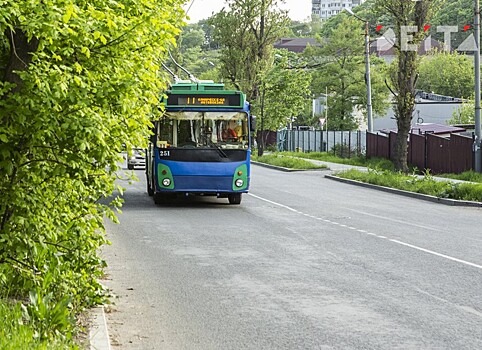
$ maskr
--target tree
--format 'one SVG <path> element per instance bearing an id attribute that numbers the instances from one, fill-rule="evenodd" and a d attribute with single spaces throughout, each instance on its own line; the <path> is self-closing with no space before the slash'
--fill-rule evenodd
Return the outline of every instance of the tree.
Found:
<path id="1" fill-rule="evenodd" d="M 215 30 L 214 26 L 210 24 L 210 20 L 209 19 L 206 19 L 199 21 L 198 24 L 205 34 L 205 44 L 203 47 L 204 50 L 217 50 L 220 48 L 220 44 L 215 40 L 214 35 L 214 30 Z"/>
<path id="2" fill-rule="evenodd" d="M 474 91 L 474 76 L 472 59 L 466 56 L 457 53 L 441 52 L 436 52 L 431 55 L 423 57 L 420 64 L 417 88 L 424 91 L 432 91 L 438 94 L 457 97 L 469 97 L 473 95 Z"/>
<path id="3" fill-rule="evenodd" d="M 256 101 L 259 97 L 261 73 L 269 66 L 273 44 L 286 32 L 290 21 L 286 12 L 277 9 L 277 0 L 228 0 L 229 10 L 224 9 L 210 18 L 209 22 L 214 28 L 214 38 L 221 46 L 221 75 L 237 89 L 245 92 L 249 101 Z"/>
<path id="4" fill-rule="evenodd" d="M 221 79 L 218 67 L 219 65 L 219 53 L 217 50 L 203 51 L 200 46 L 192 48 L 187 49 L 182 55 L 180 61 L 181 65 L 199 79 L 205 79 L 218 81 Z"/>
<path id="5" fill-rule="evenodd" d="M 370 25 L 369 30 L 369 34 L 371 38 L 376 37 L 381 35 L 377 30 L 378 25 L 382 26 L 382 30 L 388 27 L 391 22 L 386 14 L 375 11 L 375 0 L 368 0 L 353 8 L 353 12 L 359 17 L 369 22 Z M 330 17 L 325 21 L 323 23 L 319 34 L 323 37 L 327 37 L 335 28 L 339 26 L 343 19 L 347 14 L 344 10 L 338 14 L 334 16 Z"/>
<path id="6" fill-rule="evenodd" d="M 262 86 L 261 93 L 263 97 L 263 105 L 264 130 L 277 130 L 281 127 L 286 126 L 292 116 L 297 116 L 305 110 L 307 105 L 311 105 L 311 93 L 310 88 L 311 76 L 308 71 L 300 67 L 298 60 L 298 56 L 294 53 L 283 50 L 276 50 L 274 57 L 274 64 L 265 74 L 262 80 Z"/>
<path id="7" fill-rule="evenodd" d="M 472 25 L 474 21 L 474 0 L 452 0 L 443 2 L 443 6 L 440 6 L 434 14 L 432 23 L 433 27 L 442 26 L 456 26 L 459 30 L 451 33 L 451 41 L 450 46 L 455 49 L 467 38 L 470 32 L 460 30 L 466 26 L 464 25 Z M 444 33 L 434 33 L 434 38 L 443 42 L 444 38 Z"/>
<path id="8" fill-rule="evenodd" d="M 397 123 L 398 131 L 394 148 L 394 165 L 397 170 L 408 172 L 407 157 L 407 139 L 410 130 L 415 101 L 415 89 L 418 73 L 418 61 L 417 48 L 419 44 L 425 36 L 424 27 L 430 17 L 431 12 L 435 7 L 437 0 L 423 0 L 417 1 L 395 0 L 377 0 L 375 4 L 378 10 L 382 13 L 389 15 L 392 20 L 397 40 L 394 46 L 396 50 L 396 68 L 390 79 L 390 84 L 395 101 L 394 112 Z"/>
<path id="9" fill-rule="evenodd" d="M 366 101 L 366 93 L 364 56 L 363 33 L 360 21 L 352 17 L 343 15 L 339 24 L 334 27 L 324 39 L 319 39 L 321 47 L 311 47 L 306 50 L 306 56 L 310 57 L 310 61 L 318 61 L 320 66 L 313 73 L 312 91 L 316 94 L 322 94 L 327 90 L 330 97 L 329 110 L 330 117 L 329 127 L 333 130 L 351 130 L 356 129 L 358 125 L 352 114 L 355 108 L 365 111 Z M 384 64 L 382 60 L 373 60 L 372 79 L 372 101 L 374 113 L 382 113 L 386 108 L 387 90 L 383 83 Z"/>
<path id="10" fill-rule="evenodd" d="M 291 21 L 290 27 L 290 31 L 289 35 L 292 37 L 308 37 L 312 35 L 314 35 L 314 30 L 315 30 L 320 27 L 320 20 L 315 19 L 309 22 L 302 22 L 294 20 Z"/>
<path id="11" fill-rule="evenodd" d="M 190 24 L 184 28 L 180 37 L 179 41 L 180 43 L 179 48 L 182 53 L 189 49 L 197 47 L 203 47 L 206 42 L 206 35 L 203 29 L 197 24 Z"/>
<path id="12" fill-rule="evenodd" d="M 23 295 L 31 289 L 42 289 L 42 293 L 52 293 L 55 298 L 70 296 L 73 309 L 99 302 L 101 288 L 97 281 L 104 265 L 96 250 L 106 241 L 103 223 L 104 214 L 116 220 L 111 206 L 119 203 L 118 199 L 109 205 L 108 198 L 117 187 L 114 183 L 122 149 L 145 145 L 153 111 L 166 80 L 160 73 L 160 65 L 166 54 L 166 49 L 174 43 L 184 19 L 181 0 L 171 0 L 168 6 L 156 0 L 132 0 L 128 3 L 94 0 L 78 2 L 51 0 L 47 6 L 44 1 L 8 0 L 3 2 L 0 14 L 0 61 L 5 63 L 0 74 L 0 219 L 0 295 L 12 294 Z"/>
<path id="13" fill-rule="evenodd" d="M 475 124 L 475 104 L 473 100 L 465 102 L 458 108 L 453 112 L 451 119 L 446 122 L 450 125 L 461 124 Z"/>

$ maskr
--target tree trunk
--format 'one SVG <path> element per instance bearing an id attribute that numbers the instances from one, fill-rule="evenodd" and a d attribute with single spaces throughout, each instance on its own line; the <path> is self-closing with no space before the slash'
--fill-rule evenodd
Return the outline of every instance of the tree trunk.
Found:
<path id="1" fill-rule="evenodd" d="M 409 133 L 411 128 L 411 122 L 415 104 L 415 86 L 417 71 L 417 57 L 415 51 L 400 51 L 399 56 L 397 78 L 398 89 L 398 94 L 396 98 L 397 102 L 395 113 L 398 131 L 395 144 L 394 153 L 394 165 L 396 170 L 406 173 L 408 172 L 407 156 L 408 146 L 407 142 Z"/>
<path id="2" fill-rule="evenodd" d="M 4 32 L 7 38 L 10 46 L 10 51 L 9 60 L 6 67 L 3 81 L 6 82 L 14 83 L 15 85 L 11 92 L 15 93 L 22 89 L 23 83 L 20 77 L 16 72 L 26 70 L 31 62 L 32 58 L 31 53 L 36 51 L 38 47 L 39 41 L 38 39 L 34 37 L 29 40 L 25 33 L 18 28 L 14 30 L 8 29 Z"/>

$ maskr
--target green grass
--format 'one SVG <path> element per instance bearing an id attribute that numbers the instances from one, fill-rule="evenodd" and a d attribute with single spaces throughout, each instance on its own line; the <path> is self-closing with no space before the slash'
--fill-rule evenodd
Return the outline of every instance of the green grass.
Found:
<path id="1" fill-rule="evenodd" d="M 473 182 L 482 183 L 482 174 L 474 171 L 467 171 L 460 174 L 445 174 L 438 175 L 436 176 L 460 180 Z"/>
<path id="2" fill-rule="evenodd" d="M 3 300 L 0 300 L 0 349 L 5 350 L 14 350 L 23 349 L 42 350 L 79 349 L 79 347 L 59 334 L 55 335 L 48 339 L 41 339 L 33 325 L 26 319 L 20 303 L 15 303 Z"/>
<path id="3" fill-rule="evenodd" d="M 363 172 L 352 169 L 348 171 L 335 174 L 339 177 L 392 188 L 434 196 L 440 198 L 447 198 L 459 200 L 473 201 L 482 202 L 482 184 L 459 183 L 455 183 L 448 181 L 437 181 L 431 175 L 426 175 L 422 177 L 418 177 L 413 175 L 407 175 L 384 170 L 378 170 L 368 169 L 368 172 Z"/>
<path id="4" fill-rule="evenodd" d="M 272 165 L 286 168 L 300 170 L 319 169 L 323 169 L 328 167 L 321 165 L 316 165 L 306 160 L 298 158 L 288 157 L 279 156 L 278 154 L 267 154 L 260 157 L 256 156 L 257 155 L 252 155 L 252 160 Z"/>
<path id="5" fill-rule="evenodd" d="M 293 157 L 309 159 L 350 165 L 370 167 L 376 169 L 394 170 L 393 163 L 389 160 L 381 158 L 375 158 L 367 159 L 363 156 L 355 156 L 351 158 L 343 158 L 339 157 L 327 152 L 312 152 L 308 153 L 298 152 L 280 152 L 279 155 Z"/>

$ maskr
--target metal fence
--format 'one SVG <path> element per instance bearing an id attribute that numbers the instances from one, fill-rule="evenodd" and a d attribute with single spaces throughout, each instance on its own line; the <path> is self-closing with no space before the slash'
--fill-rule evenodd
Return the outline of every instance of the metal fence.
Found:
<path id="1" fill-rule="evenodd" d="M 292 130 L 284 129 L 277 132 L 277 149 L 280 151 L 305 152 L 325 152 L 336 151 L 336 153 L 344 157 L 348 157 L 355 155 L 365 154 L 366 146 L 366 131 L 333 131 L 311 130 Z"/>

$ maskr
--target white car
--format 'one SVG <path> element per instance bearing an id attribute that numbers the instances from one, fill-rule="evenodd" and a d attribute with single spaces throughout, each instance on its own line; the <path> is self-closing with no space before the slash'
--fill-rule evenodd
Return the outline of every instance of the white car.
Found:
<path id="1" fill-rule="evenodd" d="M 145 150 L 141 148 L 134 148 L 132 151 L 132 155 L 128 157 L 127 162 L 127 166 L 129 170 L 132 170 L 136 168 L 136 167 L 140 167 L 144 168 L 145 166 Z"/>

